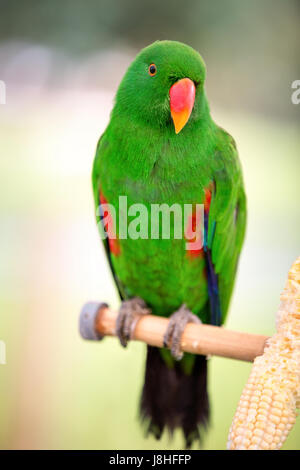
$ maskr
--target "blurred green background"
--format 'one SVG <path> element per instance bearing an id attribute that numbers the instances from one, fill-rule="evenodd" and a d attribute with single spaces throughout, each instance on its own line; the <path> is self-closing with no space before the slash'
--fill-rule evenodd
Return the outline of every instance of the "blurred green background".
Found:
<path id="1" fill-rule="evenodd" d="M 6 343 L 7 365 L 0 365 L 0 448 L 7 449 L 131 449 L 181 449 L 183 442 L 179 431 L 171 442 L 166 434 L 160 442 L 145 437 L 137 419 L 137 407 L 143 379 L 145 346 L 134 342 L 124 351 L 113 338 L 106 338 L 101 344 L 82 341 L 77 332 L 78 315 L 82 304 L 88 300 L 108 301 L 116 309 L 119 302 L 96 229 L 90 179 L 91 168 L 97 139 L 107 124 L 117 86 L 128 65 L 140 48 L 157 39 L 176 39 L 188 43 L 202 54 L 208 67 L 207 89 L 213 116 L 218 123 L 232 134 L 237 142 L 243 167 L 248 198 L 249 219 L 246 238 L 227 327 L 255 333 L 273 334 L 275 326 L 274 318 L 289 267 L 299 254 L 299 172 L 299 107 L 291 102 L 291 82 L 300 78 L 299 61 L 299 2 L 295 0 L 213 1 L 183 1 L 96 0 L 76 1 L 0 0 L 0 80 L 5 81 L 7 89 L 6 105 L 0 105 L 0 208 L 1 212 L 0 313 L 0 339 Z M 212 411 L 211 427 L 204 441 L 203 449 L 224 449 L 232 417 L 252 365 L 225 359 L 211 358 L 209 368 L 209 383 Z M 284 444 L 284 449 L 300 449 L 300 420 Z"/>

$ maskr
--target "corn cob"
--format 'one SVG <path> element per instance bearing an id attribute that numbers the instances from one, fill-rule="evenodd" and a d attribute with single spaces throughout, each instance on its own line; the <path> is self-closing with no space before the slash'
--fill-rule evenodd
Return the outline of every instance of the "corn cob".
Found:
<path id="1" fill-rule="evenodd" d="M 276 320 L 277 333 L 267 341 L 263 355 L 255 359 L 250 376 L 241 396 L 229 433 L 227 448 L 233 450 L 275 450 L 281 448 L 295 422 L 296 416 L 296 408 L 300 408 L 300 256 L 291 268 L 285 287 L 281 296 L 281 301 Z"/>

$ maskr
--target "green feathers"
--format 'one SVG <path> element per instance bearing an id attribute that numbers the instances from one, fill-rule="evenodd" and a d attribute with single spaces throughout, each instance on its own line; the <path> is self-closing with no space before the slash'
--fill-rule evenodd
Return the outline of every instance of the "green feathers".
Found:
<path id="1" fill-rule="evenodd" d="M 246 216 L 245 199 L 240 165 L 233 138 L 212 121 L 204 89 L 205 65 L 199 54 L 189 47 L 173 41 L 162 41 L 153 44 L 142 51 L 128 69 L 119 88 L 110 122 L 98 145 L 93 172 L 93 183 L 96 206 L 98 208 L 100 188 L 108 202 L 118 208 L 118 195 L 127 195 L 128 204 L 143 203 L 148 207 L 152 204 L 200 204 L 204 202 L 206 188 L 213 182 L 214 186 L 208 217 L 207 238 L 215 273 L 218 279 L 218 287 L 223 321 L 226 314 L 235 276 L 238 258 L 243 240 Z M 205 253 L 190 259 L 186 253 L 184 240 L 119 240 L 121 254 L 116 256 L 108 251 L 112 266 L 124 295 L 138 295 L 145 299 L 157 314 L 168 315 L 184 302 L 205 321 L 209 321 L 209 295 L 207 281 Z M 188 122 L 179 134 L 175 134 L 170 112 L 169 90 L 172 85 L 186 76 L 195 83 L 196 91 L 194 107 Z M 156 65 L 156 74 L 151 76 L 148 69 L 151 64 Z"/>
<path id="2" fill-rule="evenodd" d="M 152 129 L 157 131 L 161 129 L 165 132 L 167 127 L 173 132 L 173 127 L 170 120 L 169 89 L 178 80 L 187 77 L 196 83 L 199 91 L 195 104 L 192 119 L 195 120 L 205 113 L 206 101 L 203 91 L 206 72 L 205 65 L 200 55 L 190 47 L 181 43 L 173 41 L 158 41 L 144 49 L 139 53 L 128 69 L 119 87 L 116 98 L 116 102 L 111 119 L 123 118 L 128 122 L 139 125 L 143 124 Z M 155 76 L 149 73 L 150 64 L 155 64 L 156 70 Z"/>
<path id="3" fill-rule="evenodd" d="M 107 201 L 119 214 L 119 196 L 125 196 L 129 208 L 141 203 L 150 215 L 152 204 L 178 205 L 182 209 L 189 203 L 194 209 L 197 204 L 204 204 L 204 246 L 191 252 L 186 250 L 186 239 L 139 237 L 113 240 L 102 219 L 104 212 L 98 212 L 97 219 L 109 236 L 104 242 L 107 255 L 121 298 L 141 297 L 156 315 L 169 316 L 184 304 L 205 323 L 221 324 L 225 319 L 234 283 L 238 260 L 244 237 L 246 218 L 246 206 L 241 169 L 235 144 L 231 136 L 215 124 L 211 118 L 204 87 L 205 65 L 200 55 L 188 46 L 172 41 L 156 42 L 143 50 L 132 63 L 120 84 L 110 122 L 98 144 L 93 171 L 93 184 L 96 208 Z M 181 363 L 175 363 L 168 350 L 158 351 L 154 348 L 148 348 L 147 365 L 141 407 L 142 416 L 150 420 L 149 429 L 159 438 L 165 426 L 172 432 L 176 425 L 182 427 L 188 447 L 199 436 L 199 425 L 207 426 L 209 411 L 206 384 L 206 360 L 201 356 L 185 355 Z M 193 212 L 187 223 L 198 235 L 201 231 Z M 117 234 L 120 221 L 117 217 L 114 229 Z"/>

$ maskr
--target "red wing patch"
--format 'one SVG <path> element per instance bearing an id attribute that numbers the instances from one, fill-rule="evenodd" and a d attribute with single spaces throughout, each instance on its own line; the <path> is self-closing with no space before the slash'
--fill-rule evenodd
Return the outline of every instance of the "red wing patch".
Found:
<path id="1" fill-rule="evenodd" d="M 204 208 L 205 213 L 208 214 L 209 212 L 211 201 L 212 194 L 210 189 L 206 188 L 205 187 L 205 191 Z"/>
<path id="2" fill-rule="evenodd" d="M 205 214 L 208 215 L 210 207 L 212 195 L 215 190 L 215 182 L 213 181 L 211 181 L 208 186 L 208 187 L 204 189 L 205 194 L 204 205 Z"/>
<path id="3" fill-rule="evenodd" d="M 198 213 L 195 209 L 192 214 L 189 218 L 185 232 L 185 237 L 188 241 L 187 253 L 187 257 L 192 258 L 202 257 L 203 255 L 203 212 L 204 211 L 198 210 Z"/>
<path id="4" fill-rule="evenodd" d="M 115 233 L 115 230 L 113 224 L 113 220 L 110 213 L 106 207 L 108 203 L 102 192 L 100 190 L 100 204 L 104 206 L 103 209 L 104 228 L 108 235 L 108 240 L 109 246 L 111 253 L 115 255 L 116 256 L 120 255 L 121 250 L 120 249 L 120 244 Z"/>
<path id="5" fill-rule="evenodd" d="M 204 257 L 203 246 L 204 241 L 203 236 L 204 235 L 203 230 L 204 221 L 200 214 L 194 211 L 189 218 L 185 235 L 191 245 L 189 245 L 191 249 L 187 249 L 187 256 L 191 258 Z M 212 197 L 212 193 L 215 188 L 214 182 L 210 182 L 207 188 L 204 189 L 204 194 L 205 194 L 203 203 L 204 205 L 204 218 L 208 216 Z"/>

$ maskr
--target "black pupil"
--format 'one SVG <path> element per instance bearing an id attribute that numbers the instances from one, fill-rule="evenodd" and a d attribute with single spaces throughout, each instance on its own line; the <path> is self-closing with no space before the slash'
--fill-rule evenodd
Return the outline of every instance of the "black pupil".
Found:
<path id="1" fill-rule="evenodd" d="M 153 74 L 156 72 L 156 68 L 155 65 L 151 65 L 150 68 L 150 73 Z"/>

